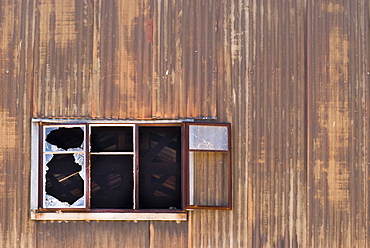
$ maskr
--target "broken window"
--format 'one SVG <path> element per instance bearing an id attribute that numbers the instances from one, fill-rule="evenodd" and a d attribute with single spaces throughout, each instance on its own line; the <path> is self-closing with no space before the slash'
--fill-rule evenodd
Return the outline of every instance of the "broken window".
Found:
<path id="1" fill-rule="evenodd" d="M 133 123 L 101 124 L 96 123 L 76 124 L 41 124 L 42 136 L 42 155 L 39 180 L 43 186 L 39 195 L 40 211 L 56 210 L 105 211 L 154 211 L 158 210 L 175 211 L 183 211 L 188 208 L 208 208 L 231 209 L 231 201 L 230 124 L 191 123 L 180 122 L 173 124 L 137 124 Z"/>
<path id="2" fill-rule="evenodd" d="M 62 127 L 54 126 L 44 126 L 44 133 L 45 141 L 43 147 L 43 177 L 44 183 L 43 198 L 42 200 L 44 208 L 85 208 L 86 204 L 85 193 L 86 184 L 85 145 L 85 126 L 75 126 L 70 125 Z"/>

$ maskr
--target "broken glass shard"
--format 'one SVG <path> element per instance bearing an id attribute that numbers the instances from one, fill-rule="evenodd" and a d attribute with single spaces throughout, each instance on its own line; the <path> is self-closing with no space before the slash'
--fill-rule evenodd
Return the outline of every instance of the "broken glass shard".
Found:
<path id="1" fill-rule="evenodd" d="M 228 128 L 225 126 L 217 126 L 195 125 L 189 125 L 189 149 L 206 150 L 224 150 L 224 151 L 228 150 Z"/>
<path id="2" fill-rule="evenodd" d="M 84 133 L 83 129 L 80 127 L 75 127 L 67 128 L 63 127 L 59 128 L 51 127 L 47 127 L 46 130 L 46 148 L 45 146 L 46 151 L 50 151 L 53 152 L 63 150 L 74 150 L 74 148 L 76 148 L 83 149 Z"/>
<path id="3" fill-rule="evenodd" d="M 53 158 L 53 154 L 45 154 L 45 161 L 46 163 L 51 162 L 49 161 Z"/>
<path id="4" fill-rule="evenodd" d="M 84 160 L 84 153 L 75 153 L 73 154 L 75 161 L 75 163 L 80 165 L 83 166 Z"/>
<path id="5" fill-rule="evenodd" d="M 84 207 L 84 197 L 79 198 L 78 200 L 71 205 L 70 204 L 66 202 L 62 202 L 56 198 L 50 195 L 46 194 L 45 197 L 45 206 L 48 208 L 61 208 L 80 207 Z"/>
<path id="6" fill-rule="evenodd" d="M 47 195 L 54 197 L 61 202 L 65 202 L 71 205 L 73 204 L 84 195 L 84 181 L 80 174 L 82 166 L 76 163 L 75 160 L 74 154 L 54 154 L 51 160 L 46 164 L 49 169 L 47 171 L 45 175 L 46 179 L 46 191 Z"/>

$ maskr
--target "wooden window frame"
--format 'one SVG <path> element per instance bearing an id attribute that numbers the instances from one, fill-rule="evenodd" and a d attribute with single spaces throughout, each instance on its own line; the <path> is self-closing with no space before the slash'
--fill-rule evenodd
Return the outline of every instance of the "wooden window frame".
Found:
<path id="1" fill-rule="evenodd" d="M 183 144 L 185 144 L 183 150 L 183 160 L 184 171 L 183 175 L 186 182 L 184 185 L 184 192 L 185 192 L 183 200 L 184 208 L 189 209 L 204 209 L 227 210 L 232 210 L 232 171 L 231 148 L 231 123 L 198 122 L 184 122 L 184 139 Z M 191 204 L 191 196 L 190 187 L 191 183 L 190 180 L 191 178 L 189 157 L 190 152 L 196 152 L 219 153 L 217 152 L 227 153 L 228 157 L 227 166 L 228 175 L 227 176 L 227 205 L 201 205 Z M 194 126 L 219 126 L 226 127 L 228 131 L 228 149 L 226 150 L 189 149 L 189 135 L 190 137 L 189 127 L 193 125 Z"/>
<path id="2" fill-rule="evenodd" d="M 38 187 L 39 187 L 38 197 L 39 211 L 74 211 L 89 211 L 88 207 L 90 203 L 90 199 L 88 196 L 90 185 L 90 180 L 87 180 L 90 173 L 89 158 L 87 151 L 87 147 L 89 134 L 88 125 L 87 123 L 67 123 L 63 124 L 53 123 L 40 123 L 39 129 L 40 141 L 38 145 L 39 147 L 39 167 L 38 171 L 39 175 Z M 50 207 L 45 207 L 44 203 L 45 197 L 45 173 L 44 175 L 46 165 L 45 160 L 45 154 L 71 154 L 76 153 L 72 151 L 70 152 L 45 152 L 45 142 L 43 142 L 45 139 L 45 129 L 48 127 L 84 127 L 84 163 L 85 176 L 84 183 L 84 193 L 85 207 L 66 208 L 60 207 L 56 208 Z"/>
<path id="3" fill-rule="evenodd" d="M 32 138 L 33 141 L 38 139 L 38 148 L 32 148 L 33 152 L 37 151 L 37 158 L 33 154 L 33 164 L 37 160 L 38 167 L 37 176 L 31 175 L 32 178 L 38 178 L 37 186 L 31 184 L 31 219 L 53 220 L 64 219 L 69 220 L 90 219 L 105 220 L 103 219 L 120 220 L 125 220 L 156 219 L 155 216 L 162 220 L 171 220 L 171 215 L 166 214 L 173 214 L 175 220 L 186 220 L 186 210 L 195 209 L 231 210 L 232 196 L 231 181 L 232 177 L 231 150 L 231 140 L 230 123 L 202 122 L 194 122 L 193 120 L 161 121 L 150 121 L 146 122 L 134 121 L 114 121 L 102 122 L 91 120 L 77 122 L 76 120 L 46 120 L 46 121 L 33 121 L 33 136 L 38 133 L 37 138 Z M 92 154 L 90 141 L 91 127 L 107 126 L 111 127 L 124 126 L 128 126 L 133 127 L 133 157 L 134 175 L 133 173 L 135 187 L 134 192 L 134 205 L 132 209 L 90 209 L 90 191 L 91 169 L 90 158 Z M 138 209 L 139 198 L 139 194 L 137 185 L 139 185 L 139 127 L 164 127 L 167 126 L 174 126 L 181 127 L 181 209 Z M 84 188 L 85 208 L 55 208 L 45 207 L 44 203 L 45 181 L 44 182 L 45 173 L 44 168 L 45 164 L 44 145 L 45 141 L 44 132 L 44 128 L 49 126 L 53 127 L 84 126 L 84 147 L 85 169 Z M 228 183 L 228 194 L 227 205 L 220 206 L 210 205 L 190 205 L 189 179 L 189 152 L 194 151 L 204 151 L 200 150 L 189 149 L 189 125 L 220 126 L 226 126 L 228 130 L 228 150 L 216 151 L 205 150 L 205 152 L 223 152 L 227 153 L 228 159 L 228 173 L 227 177 Z M 65 212 L 65 217 L 54 214 Z M 37 191 L 37 209 L 34 198 Z M 36 132 L 35 124 L 39 126 Z M 117 214 L 127 214 L 125 215 L 114 215 Z M 78 214 L 82 214 L 80 218 Z"/>

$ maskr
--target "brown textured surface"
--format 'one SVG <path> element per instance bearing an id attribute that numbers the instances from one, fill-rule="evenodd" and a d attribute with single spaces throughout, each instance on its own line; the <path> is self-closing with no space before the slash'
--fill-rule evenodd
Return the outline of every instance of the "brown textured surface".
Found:
<path id="1" fill-rule="evenodd" d="M 308 140 L 308 206 L 307 218 L 308 230 L 308 245 L 322 247 L 364 247 L 369 245 L 366 239 L 368 230 L 368 178 L 367 174 L 369 141 L 368 137 L 369 99 L 369 78 L 368 72 L 369 40 L 369 7 L 367 1 L 358 2 L 320 1 L 321 3 L 309 4 L 308 19 L 308 34 L 307 81 L 311 83 L 308 89 L 308 125 L 309 129 Z"/>
<path id="2" fill-rule="evenodd" d="M 295 0 L 242 0 L 168 1 L 140 0 L 136 1 L 68 0 L 59 1 L 37 0 L 0 0 L 0 161 L 0 247 L 276 247 L 368 247 L 369 225 L 369 173 L 368 169 L 370 89 L 369 84 L 369 19 L 370 7 L 368 1 L 332 0 L 307 1 Z M 117 118 L 217 117 L 219 121 L 232 122 L 233 186 L 233 211 L 189 210 L 189 220 L 184 223 L 147 221 L 135 223 L 127 221 L 37 222 L 29 219 L 30 149 L 30 117 Z"/>

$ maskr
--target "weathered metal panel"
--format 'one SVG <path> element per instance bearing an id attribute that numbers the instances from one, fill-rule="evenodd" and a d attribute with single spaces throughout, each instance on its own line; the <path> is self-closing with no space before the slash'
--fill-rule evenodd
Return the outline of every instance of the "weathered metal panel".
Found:
<path id="1" fill-rule="evenodd" d="M 0 148 L 0 246 L 5 247 L 35 247 L 35 241 L 33 237 L 35 234 L 34 223 L 28 221 L 28 212 L 25 207 L 29 205 L 28 193 L 30 167 L 26 165 L 30 158 L 29 133 L 30 104 L 31 100 L 30 94 L 32 86 L 32 52 L 33 44 L 32 39 L 28 39 L 32 34 L 30 27 L 32 26 L 33 15 L 32 10 L 33 1 L 0 1 L 0 137 L 1 137 Z M 28 15 L 29 19 L 21 18 Z"/>
<path id="2" fill-rule="evenodd" d="M 306 236 L 306 195 L 305 134 L 305 13 L 306 5 L 305 1 L 249 1 L 249 8 L 249 58 L 248 62 L 249 104 L 248 156 L 245 162 L 248 172 L 248 198 L 244 204 L 248 210 L 248 245 L 252 247 L 307 247 Z"/>
<path id="3" fill-rule="evenodd" d="M 217 97 L 216 93 L 217 75 L 216 39 L 217 31 L 216 8 L 219 4 L 214 1 L 209 0 L 205 1 L 155 1 L 154 35 L 153 60 L 153 115 L 160 117 L 216 117 L 216 101 Z"/>
<path id="4" fill-rule="evenodd" d="M 35 12 L 33 36 L 35 44 L 34 61 L 34 97 L 33 116 L 57 117 L 72 116 L 86 117 L 91 115 L 91 99 L 92 97 L 91 80 L 93 73 L 93 22 L 94 18 L 93 13 L 94 7 L 91 1 L 40 1 L 35 2 Z"/>
<path id="5" fill-rule="evenodd" d="M 138 223 L 123 221 L 94 221 L 88 222 L 82 221 L 58 222 L 46 221 L 44 222 L 37 222 L 37 246 L 33 247 L 128 247 L 149 247 L 149 222 L 136 222 Z"/>
<path id="6" fill-rule="evenodd" d="M 367 247 L 367 226 L 368 190 L 367 175 L 369 142 L 368 137 L 368 108 L 369 80 L 367 75 L 369 50 L 369 10 L 368 1 L 334 1 L 325 0 L 307 3 L 307 46 L 308 120 L 308 157 L 308 207 L 307 211 L 308 245 L 312 247 Z"/>
<path id="7" fill-rule="evenodd" d="M 150 118 L 152 115 L 152 99 L 151 95 L 152 79 L 152 74 L 153 18 L 153 5 L 152 1 L 143 1 L 95 1 L 94 4 L 97 10 L 94 14 L 94 55 L 94 83 L 95 87 L 93 91 L 92 101 L 93 107 L 92 117 L 105 118 Z"/>
<path id="8" fill-rule="evenodd" d="M 203 12 L 203 18 L 215 19 L 217 25 L 215 30 L 217 59 L 216 70 L 216 111 L 218 120 L 231 122 L 232 137 L 233 203 L 233 211 L 220 211 L 194 210 L 189 212 L 189 247 L 248 247 L 249 233 L 251 220 L 248 215 L 253 203 L 248 197 L 248 189 L 252 190 L 248 185 L 248 142 L 249 136 L 248 129 L 250 114 L 248 103 L 250 99 L 250 79 L 248 71 L 249 58 L 251 59 L 249 50 L 252 39 L 250 35 L 251 15 L 251 6 L 249 1 L 217 1 L 213 3 L 215 10 L 215 17 L 206 17 L 213 13 Z"/>
<path id="9" fill-rule="evenodd" d="M 184 248 L 189 247 L 187 242 L 188 232 L 188 224 L 185 222 L 178 223 L 170 222 L 165 222 L 151 221 L 149 226 L 150 230 L 150 242 L 148 247 L 152 248 L 163 247 L 180 248 Z"/>
<path id="10" fill-rule="evenodd" d="M 215 5 L 213 1 L 183 2 L 153 1 L 76 1 L 59 2 L 37 1 L 36 38 L 38 49 L 35 54 L 36 81 L 34 116 L 61 117 L 124 118 L 153 118 L 197 117 L 199 116 L 216 117 L 216 78 L 217 73 L 216 58 L 216 36 L 217 23 L 215 19 Z M 204 22 L 202 16 L 205 12 L 209 14 Z"/>
<path id="11" fill-rule="evenodd" d="M 366 247 L 369 234 L 369 183 L 368 156 L 370 130 L 369 41 L 369 19 L 370 7 L 368 1 L 332 0 L 306 1 L 297 0 L 275 1 L 270 0 L 162 1 L 145 0 L 135 1 L 70 0 L 66 1 L 26 0 L 0 1 L 0 137 L 0 244 L 4 247 L 59 247 L 72 246 L 97 247 Z M 233 211 L 190 210 L 188 223 L 145 221 L 136 223 L 127 221 L 73 221 L 67 222 L 31 221 L 29 217 L 30 153 L 30 117 L 140 118 L 212 117 L 232 123 L 233 185 Z"/>
<path id="12" fill-rule="evenodd" d="M 224 97 L 219 97 L 217 103 L 218 117 L 232 122 L 234 186 L 233 212 L 192 211 L 189 215 L 189 243 L 191 247 L 306 247 L 306 198 L 305 139 L 305 12 L 305 3 L 301 1 L 228 1 L 219 5 L 218 21 L 220 25 L 218 41 L 221 48 L 219 52 L 218 65 L 219 70 L 218 79 L 219 91 Z"/>

